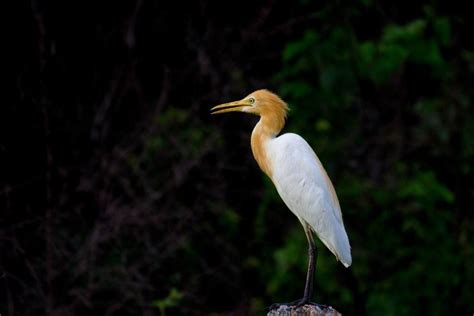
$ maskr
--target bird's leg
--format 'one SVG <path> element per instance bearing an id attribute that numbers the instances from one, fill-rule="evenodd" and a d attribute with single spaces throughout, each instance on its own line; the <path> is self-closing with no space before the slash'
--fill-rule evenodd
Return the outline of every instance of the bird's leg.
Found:
<path id="1" fill-rule="evenodd" d="M 297 300 L 289 303 L 280 303 L 272 304 L 269 309 L 277 309 L 283 305 L 292 306 L 293 308 L 297 308 L 306 305 L 316 305 L 322 309 L 326 307 L 325 305 L 315 303 L 311 302 L 311 298 L 313 295 L 314 275 L 317 261 L 317 250 L 314 241 L 311 229 L 309 225 L 303 222 L 303 225 L 308 242 L 308 256 L 309 258 L 308 263 L 308 267 L 305 286 L 303 298 Z"/>
<path id="2" fill-rule="evenodd" d="M 303 298 L 292 303 L 295 309 L 296 308 L 306 305 L 314 305 L 319 307 L 323 309 L 327 307 L 324 305 L 311 302 L 311 299 L 313 295 L 314 281 L 314 275 L 317 264 L 317 249 L 313 238 L 312 231 L 311 227 L 307 223 L 303 223 L 303 225 L 308 242 L 308 256 L 309 258 L 308 263 L 308 267 L 306 281 Z"/>
<path id="3" fill-rule="evenodd" d="M 308 239 L 308 255 L 309 259 L 308 262 L 308 267 L 304 292 L 304 295 L 302 301 L 309 302 L 313 294 L 314 278 L 314 273 L 316 265 L 317 255 L 317 250 L 313 239 L 309 228 L 307 233 Z M 305 233 L 307 230 L 305 228 Z"/>
<path id="4" fill-rule="evenodd" d="M 308 256 L 309 258 L 308 263 L 308 267 L 305 286 L 303 298 L 294 302 L 293 303 L 294 307 L 299 307 L 307 304 L 314 305 L 319 305 L 311 302 L 311 297 L 313 296 L 314 280 L 314 274 L 317 261 L 317 250 L 314 241 L 311 228 L 307 223 L 303 223 L 303 225 L 308 242 Z"/>

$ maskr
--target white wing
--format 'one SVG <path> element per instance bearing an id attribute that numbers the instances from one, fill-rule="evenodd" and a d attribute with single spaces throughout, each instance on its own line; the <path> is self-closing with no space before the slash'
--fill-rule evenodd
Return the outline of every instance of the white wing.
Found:
<path id="1" fill-rule="evenodd" d="M 267 151 L 272 168 L 272 179 L 281 197 L 287 206 L 297 217 L 310 225 L 321 240 L 346 267 L 350 266 L 352 261 L 349 241 L 345 230 L 338 200 L 332 184 L 315 153 L 304 139 L 296 134 L 288 133 L 273 139 L 266 144 Z"/>

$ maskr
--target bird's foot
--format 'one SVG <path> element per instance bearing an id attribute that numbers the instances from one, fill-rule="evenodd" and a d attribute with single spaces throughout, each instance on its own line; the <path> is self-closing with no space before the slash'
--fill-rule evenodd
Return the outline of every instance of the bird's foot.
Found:
<path id="1" fill-rule="evenodd" d="M 301 307 L 305 305 L 317 306 L 321 309 L 325 309 L 328 307 L 325 305 L 312 302 L 310 302 L 308 298 L 303 298 L 287 303 L 275 303 L 271 305 L 268 309 L 269 309 L 269 311 L 276 309 L 277 309 L 281 306 L 287 306 L 293 308 L 291 309 L 296 309 Z"/>
<path id="2" fill-rule="evenodd" d="M 324 309 L 328 307 L 327 306 L 322 304 L 315 303 L 310 301 L 306 298 L 301 298 L 303 299 L 300 299 L 290 303 L 290 306 L 294 309 L 307 305 L 316 306 L 320 308 L 320 309 Z"/>

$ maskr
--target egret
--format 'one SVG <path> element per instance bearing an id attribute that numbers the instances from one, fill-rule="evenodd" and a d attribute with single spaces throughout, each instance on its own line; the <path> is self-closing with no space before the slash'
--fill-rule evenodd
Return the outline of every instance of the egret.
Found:
<path id="1" fill-rule="evenodd" d="M 310 301 L 313 293 L 313 283 L 317 257 L 317 252 L 313 237 L 314 232 L 322 242 L 346 268 L 352 264 L 351 249 L 345 228 L 339 203 L 335 190 L 328 176 L 319 159 L 308 143 L 299 135 L 292 133 L 288 133 L 278 136 L 284 126 L 289 108 L 281 98 L 268 90 L 262 89 L 254 92 L 240 100 L 215 106 L 211 110 L 211 114 L 217 114 L 229 112 L 241 112 L 253 114 L 261 117 L 251 133 L 251 149 L 259 167 L 272 181 L 285 204 L 299 220 L 303 227 L 308 241 L 308 267 L 303 298 L 289 304 L 299 307 L 306 304 L 316 305 Z"/>

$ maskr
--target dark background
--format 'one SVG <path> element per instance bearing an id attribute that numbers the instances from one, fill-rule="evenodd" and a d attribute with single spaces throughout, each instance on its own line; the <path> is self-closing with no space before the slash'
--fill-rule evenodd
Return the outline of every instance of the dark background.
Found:
<path id="1" fill-rule="evenodd" d="M 243 1 L 36 1 L 18 2 L 6 13 L 13 22 L 6 29 L 3 48 L 8 54 L 2 76 L 8 78 L 0 111 L 0 315 L 88 315 L 263 314 L 270 303 L 295 300 L 302 295 L 306 268 L 306 239 L 298 221 L 286 208 L 270 182 L 259 170 L 250 152 L 250 134 L 257 118 L 242 114 L 209 116 L 209 107 L 241 98 L 257 88 L 268 88 L 279 94 L 292 107 L 285 131 L 299 132 L 318 153 L 338 192 L 353 253 L 353 265 L 347 270 L 320 244 L 315 301 L 334 306 L 345 315 L 440 315 L 473 314 L 474 280 L 473 210 L 474 192 L 474 48 L 471 10 L 454 2 L 414 1 L 403 3 L 379 2 Z"/>

